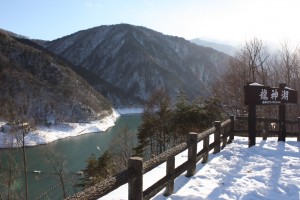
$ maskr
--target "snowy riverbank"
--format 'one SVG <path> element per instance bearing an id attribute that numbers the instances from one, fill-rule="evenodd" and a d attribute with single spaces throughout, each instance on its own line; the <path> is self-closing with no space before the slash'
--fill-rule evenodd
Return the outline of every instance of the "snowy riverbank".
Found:
<path id="1" fill-rule="evenodd" d="M 104 131 L 113 126 L 114 126 L 117 119 L 120 115 L 131 114 L 141 114 L 144 110 L 141 108 L 120 108 L 122 109 L 117 109 L 113 111 L 112 115 L 106 117 L 101 120 L 97 121 L 93 121 L 88 123 L 63 123 L 48 127 L 44 126 L 38 126 L 36 129 L 25 136 L 25 146 L 34 146 L 42 144 L 46 144 L 63 138 L 72 137 L 84 134 Z M 0 148 L 17 147 L 17 143 L 15 138 L 5 133 L 0 132 Z M 0 127 L 7 123 L 4 122 L 0 122 Z"/>
<path id="2" fill-rule="evenodd" d="M 138 114 L 142 112 L 142 109 L 136 109 L 138 108 L 131 109 L 126 108 L 122 109 L 114 110 L 112 115 L 106 117 L 101 120 L 87 123 L 67 123 L 59 124 L 52 126 L 48 127 L 44 126 L 37 126 L 36 130 L 32 131 L 27 135 L 25 137 L 25 146 L 33 146 L 42 144 L 46 144 L 63 138 L 72 137 L 84 134 L 96 132 L 104 131 L 113 126 L 114 126 L 117 119 L 120 115 L 129 114 Z M 18 146 L 15 138 L 5 133 L 0 132 L 0 148 L 14 147 Z M 4 122 L 0 122 L 0 127 L 6 123 Z"/>

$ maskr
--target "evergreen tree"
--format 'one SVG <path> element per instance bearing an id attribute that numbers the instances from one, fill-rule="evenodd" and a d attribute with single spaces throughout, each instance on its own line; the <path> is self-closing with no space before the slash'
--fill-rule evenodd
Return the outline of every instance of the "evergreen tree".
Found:
<path id="1" fill-rule="evenodd" d="M 200 98 L 191 103 L 187 99 L 185 93 L 181 92 L 179 93 L 174 109 L 171 105 L 171 101 L 165 91 L 160 90 L 153 93 L 145 107 L 142 119 L 142 123 L 139 129 L 138 137 L 140 145 L 135 149 L 136 155 L 141 156 L 157 155 L 170 148 L 186 140 L 188 132 L 197 132 L 199 133 L 212 126 L 214 121 L 218 120 L 222 120 L 222 111 L 219 102 L 213 98 L 204 100 Z"/>
<path id="2" fill-rule="evenodd" d="M 84 183 L 81 185 L 87 186 L 92 185 L 105 179 L 113 175 L 116 171 L 116 167 L 113 161 L 111 153 L 109 151 L 105 151 L 102 156 L 101 156 L 97 159 L 95 155 L 93 154 L 86 160 L 87 164 L 86 168 L 82 171 L 84 171 L 84 177 L 82 181 Z"/>
<path id="3" fill-rule="evenodd" d="M 138 137 L 140 145 L 135 149 L 137 154 L 144 154 L 144 156 L 155 155 L 160 154 L 168 148 L 171 135 L 171 118 L 172 114 L 171 103 L 171 98 L 164 89 L 159 89 L 154 92 L 149 99 L 144 108 L 144 112 L 142 116 L 142 123 L 139 129 Z"/>
<path id="4" fill-rule="evenodd" d="M 115 173 L 116 171 L 116 167 L 113 161 L 111 153 L 109 151 L 105 151 L 103 155 L 98 159 L 97 172 L 97 176 L 99 181 L 100 181 L 109 177 Z"/>

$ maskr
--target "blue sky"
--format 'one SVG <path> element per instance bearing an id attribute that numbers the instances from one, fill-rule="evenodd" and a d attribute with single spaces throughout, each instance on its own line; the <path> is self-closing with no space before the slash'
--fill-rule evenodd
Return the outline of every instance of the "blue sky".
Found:
<path id="1" fill-rule="evenodd" d="M 0 28 L 4 29 L 33 38 L 51 40 L 73 33 L 77 31 L 97 26 L 124 23 L 144 26 L 162 33 L 192 39 L 198 37 L 209 40 L 216 40 L 222 42 L 231 42 L 239 44 L 254 37 L 261 39 L 266 42 L 275 43 L 279 43 L 287 40 L 296 43 L 300 42 L 300 1 L 296 0 L 181 0 L 69 0 L 1 0 L 0 7 Z"/>

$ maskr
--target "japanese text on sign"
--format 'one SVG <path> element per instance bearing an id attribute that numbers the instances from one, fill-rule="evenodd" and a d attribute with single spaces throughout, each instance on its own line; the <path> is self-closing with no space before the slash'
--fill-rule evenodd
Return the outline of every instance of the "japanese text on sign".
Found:
<path id="1" fill-rule="evenodd" d="M 293 103 L 297 104 L 297 91 L 294 90 L 287 87 L 281 88 L 273 88 L 268 86 L 258 85 L 248 85 L 246 86 L 245 87 L 245 104 L 248 105 L 269 105 L 285 103 Z"/>
<path id="2" fill-rule="evenodd" d="M 262 104 L 270 104 L 270 103 L 274 104 L 281 103 L 280 99 L 281 100 L 285 100 L 288 101 L 289 99 L 289 91 L 287 90 L 283 90 L 279 91 L 281 92 L 279 99 L 278 96 L 279 96 L 278 91 L 277 89 L 272 89 L 270 94 L 268 94 L 268 90 L 266 89 L 261 89 L 261 91 L 259 95 L 260 96 L 260 100 L 262 100 Z"/>

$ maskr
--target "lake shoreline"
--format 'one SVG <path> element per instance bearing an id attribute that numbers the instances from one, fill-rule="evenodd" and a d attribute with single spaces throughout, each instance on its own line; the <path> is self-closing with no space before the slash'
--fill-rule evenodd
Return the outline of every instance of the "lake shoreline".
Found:
<path id="1" fill-rule="evenodd" d="M 62 123 L 54 125 L 49 127 L 45 126 L 38 126 L 36 130 L 30 131 L 28 135 L 25 136 L 25 146 L 30 147 L 40 145 L 45 145 L 57 140 L 64 139 L 69 137 L 73 137 L 85 134 L 99 132 L 103 132 L 110 128 L 114 126 L 117 119 L 122 115 L 137 114 L 141 114 L 144 110 L 141 108 L 122 108 L 120 109 L 114 109 L 112 114 L 100 120 L 84 123 Z M 15 148 L 19 147 L 16 140 L 13 136 L 9 135 L 6 133 L 0 132 L 0 149 Z M 0 122 L 0 127 L 6 123 L 4 122 Z"/>

